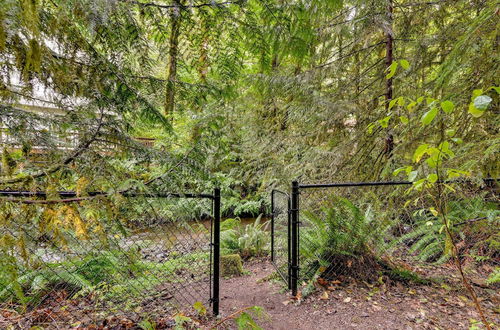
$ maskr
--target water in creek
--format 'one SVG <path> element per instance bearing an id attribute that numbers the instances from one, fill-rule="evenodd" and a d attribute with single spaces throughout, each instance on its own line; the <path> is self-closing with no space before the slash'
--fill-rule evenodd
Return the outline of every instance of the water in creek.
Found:
<path id="1" fill-rule="evenodd" d="M 211 220 L 181 222 L 166 224 L 160 224 L 138 229 L 132 231 L 126 236 L 119 234 L 109 236 L 109 240 L 116 249 L 127 251 L 131 249 L 135 249 L 139 251 L 145 259 L 158 262 L 165 261 L 173 249 L 182 254 L 186 254 L 209 249 Z M 94 249 L 100 244 L 91 240 L 80 240 L 76 238 L 72 238 L 64 251 L 60 249 L 56 249 L 46 246 L 38 246 L 35 250 L 35 254 L 44 262 L 55 263 L 63 261 L 73 257 L 83 256 L 92 252 L 99 252 Z M 257 218 L 240 218 L 240 224 L 242 227 L 253 224 Z M 260 221 L 268 221 L 269 219 L 264 218 Z M 269 229 L 269 225 L 263 228 Z"/>

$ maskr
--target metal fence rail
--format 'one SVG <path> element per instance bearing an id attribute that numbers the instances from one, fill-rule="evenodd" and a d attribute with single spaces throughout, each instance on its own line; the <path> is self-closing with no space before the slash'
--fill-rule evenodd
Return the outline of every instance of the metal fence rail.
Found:
<path id="1" fill-rule="evenodd" d="M 76 192 L 67 191 L 57 193 L 66 201 L 63 205 L 51 202 L 44 192 L 18 191 L 0 191 L 2 207 L 9 216 L 9 223 L 0 226 L 0 312 L 0 328 L 14 325 L 23 328 L 35 326 L 64 327 L 107 326 L 111 318 L 154 321 L 172 314 L 174 310 L 190 308 L 195 304 L 210 306 L 216 316 L 219 312 L 220 189 L 215 189 L 214 194 L 140 193 L 131 192 L 110 196 L 100 192 L 87 193 L 85 198 L 75 198 Z M 198 207 L 205 216 L 193 219 L 179 216 Z"/>

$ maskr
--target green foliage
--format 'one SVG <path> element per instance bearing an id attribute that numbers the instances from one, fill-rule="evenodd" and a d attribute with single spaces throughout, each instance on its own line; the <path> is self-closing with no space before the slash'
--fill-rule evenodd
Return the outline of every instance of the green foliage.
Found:
<path id="1" fill-rule="evenodd" d="M 394 267 L 388 269 L 385 273 L 392 279 L 396 281 L 402 282 L 413 283 L 424 284 L 428 284 L 431 282 L 430 281 L 421 277 L 417 274 L 414 272 L 407 269 L 406 269 Z"/>
<path id="2" fill-rule="evenodd" d="M 437 187 L 439 181 L 463 178 L 498 177 L 500 144 L 498 106 L 498 12 L 497 1 L 397 1 L 389 14 L 386 1 L 236 1 L 178 5 L 138 1 L 77 0 L 27 1 L 6 0 L 0 11 L 0 101 L 2 166 L 0 172 L 0 189 L 44 191 L 55 201 L 59 190 L 74 190 L 87 199 L 89 191 L 106 191 L 108 195 L 90 198 L 69 206 L 61 203 L 31 206 L 0 200 L 0 238 L 5 272 L 0 273 L 0 283 L 12 283 L 12 298 L 24 301 L 31 285 L 16 281 L 24 274 L 41 270 L 30 250 L 39 238 L 64 249 L 75 234 L 79 240 L 99 240 L 99 248 L 108 249 L 115 234 L 123 236 L 137 227 L 199 218 L 210 213 L 211 203 L 143 199 L 132 201 L 122 196 L 123 191 L 151 192 L 209 192 L 218 184 L 223 190 L 223 214 L 234 216 L 256 215 L 266 211 L 267 192 L 298 177 L 311 182 L 370 181 L 404 173 L 415 185 L 408 198 Z M 385 223 L 374 223 L 372 210 L 368 216 L 337 200 L 338 209 L 306 220 L 309 226 L 337 235 L 336 242 L 319 233 L 304 231 L 311 244 L 304 253 L 326 255 L 339 254 L 350 257 L 376 253 L 390 218 L 378 207 L 376 217 Z M 421 260 L 438 260 L 449 253 L 449 244 L 442 227 L 461 222 L 435 205 L 416 217 L 415 229 L 402 239 Z M 240 253 L 245 256 L 264 254 L 268 236 L 260 226 L 232 227 L 228 224 L 223 236 L 225 253 Z M 102 291 L 114 292 L 114 297 L 130 289 L 119 284 L 104 288 L 98 285 L 118 276 L 114 257 L 84 256 L 79 275 Z M 487 237 L 469 252 L 479 261 L 483 247 L 490 251 L 498 250 L 498 232 Z M 169 272 L 172 266 L 136 262 L 126 267 Z M 467 225 L 472 233 L 484 230 L 481 220 Z M 452 227 L 452 233 L 463 239 L 466 230 Z M 439 203 L 453 193 L 446 186 L 446 196 L 438 196 Z M 135 137 L 153 138 L 146 146 Z M 176 68 L 174 76 L 165 74 Z"/>
<path id="3" fill-rule="evenodd" d="M 198 301 L 193 304 L 193 307 L 199 316 L 206 316 L 207 312 L 207 309 L 203 303 L 199 301 Z"/>
<path id="4" fill-rule="evenodd" d="M 451 255 L 451 244 L 445 231 L 442 218 L 432 207 L 431 210 L 427 209 L 422 209 L 414 211 L 412 228 L 409 232 L 394 240 L 390 245 L 393 248 L 397 248 L 404 244 L 409 245 L 409 252 L 415 255 L 418 260 L 425 262 L 434 262 L 438 264 L 447 261 Z M 496 228 L 499 222 L 500 211 L 495 203 L 487 202 L 481 195 L 472 199 L 457 200 L 449 202 L 446 217 L 453 236 L 462 235 L 463 225 L 467 225 L 467 221 L 484 217 L 489 228 Z M 482 241 L 475 241 L 474 245 L 480 245 Z M 493 254 L 500 250 L 494 251 L 489 252 Z M 468 237 L 462 236 L 465 241 Z"/>
<path id="5" fill-rule="evenodd" d="M 179 330 L 184 330 L 193 320 L 189 317 L 181 313 L 174 315 L 175 326 L 174 329 Z"/>
<path id="6" fill-rule="evenodd" d="M 223 254 L 239 254 L 244 259 L 256 256 L 261 256 L 266 255 L 269 241 L 269 233 L 266 231 L 269 224 L 266 222 L 261 223 L 262 219 L 262 215 L 259 215 L 253 223 L 242 226 L 239 219 L 228 219 L 221 223 L 221 250 Z"/>
<path id="7" fill-rule="evenodd" d="M 152 322 L 147 320 L 143 320 L 137 324 L 143 330 L 155 330 L 156 328 L 154 322 Z"/>
<path id="8" fill-rule="evenodd" d="M 148 290 L 159 284 L 164 277 L 184 269 L 189 269 L 193 263 L 208 259 L 207 253 L 186 255 L 172 258 L 165 263 L 157 263 L 149 261 L 141 261 L 134 257 L 135 251 L 110 250 L 88 255 L 81 259 L 77 258 L 57 263 L 42 263 L 38 269 L 30 270 L 18 265 L 19 269 L 13 272 L 12 268 L 16 265 L 14 260 L 10 260 L 15 263 L 3 262 L 0 269 L 0 302 L 10 301 L 25 304 L 36 304 L 40 298 L 53 289 L 64 289 L 72 296 L 92 293 L 106 303 L 112 303 L 130 299 L 140 298 L 143 290 Z"/>
<path id="9" fill-rule="evenodd" d="M 391 224 L 387 222 L 380 221 L 381 217 L 376 217 L 372 208 L 369 204 L 364 212 L 347 199 L 339 197 L 333 197 L 322 203 L 317 212 L 304 211 L 301 220 L 304 224 L 301 233 L 300 255 L 306 261 L 301 266 L 308 276 L 313 276 L 319 270 L 324 271 L 331 267 L 333 262 L 345 262 L 347 257 L 358 259 L 368 258 L 372 261 L 378 256 L 379 251 L 383 251 L 385 244 L 384 239 Z"/>
<path id="10" fill-rule="evenodd" d="M 44 295 L 51 289 L 55 287 L 61 287 L 66 289 L 70 292 L 77 292 L 81 290 L 90 290 L 93 284 L 83 276 L 73 271 L 55 267 L 48 267 L 47 269 L 37 270 L 29 272 L 16 278 L 11 283 L 5 282 L 1 283 L 4 289 L 0 293 L 0 301 L 4 302 L 9 301 L 18 302 L 22 304 L 31 303 L 38 303 L 40 298 Z M 2 273 L 7 270 L 1 269 Z"/>
<path id="11" fill-rule="evenodd" d="M 257 306 L 253 306 L 246 309 L 239 314 L 234 320 L 239 330 L 260 330 L 262 329 L 257 323 L 255 319 L 264 316 L 264 308 Z"/>
<path id="12" fill-rule="evenodd" d="M 487 283 L 491 285 L 500 283 L 500 267 L 495 267 L 495 268 L 489 275 L 487 281 Z"/>

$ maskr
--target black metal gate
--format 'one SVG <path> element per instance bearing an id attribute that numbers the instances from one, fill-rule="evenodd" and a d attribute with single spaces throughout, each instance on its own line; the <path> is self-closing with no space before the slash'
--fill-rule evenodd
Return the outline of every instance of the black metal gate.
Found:
<path id="1" fill-rule="evenodd" d="M 290 214 L 290 199 L 288 193 L 278 190 L 272 190 L 271 195 L 272 218 L 271 219 L 271 260 L 277 271 L 290 288 L 291 255 L 291 237 L 290 233 L 291 229 Z"/>

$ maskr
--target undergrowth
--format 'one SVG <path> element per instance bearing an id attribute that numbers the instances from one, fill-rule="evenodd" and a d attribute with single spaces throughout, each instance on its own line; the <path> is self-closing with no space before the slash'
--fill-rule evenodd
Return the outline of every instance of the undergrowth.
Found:
<path id="1" fill-rule="evenodd" d="M 239 254 L 244 259 L 248 259 L 252 257 L 264 256 L 268 253 L 269 233 L 266 231 L 269 224 L 268 222 L 262 222 L 262 215 L 261 213 L 253 223 L 242 226 L 240 218 L 224 220 L 221 224 L 221 254 Z"/>
<path id="2" fill-rule="evenodd" d="M 479 262 L 486 261 L 500 254 L 500 243 L 497 229 L 500 224 L 500 211 L 497 204 L 488 202 L 482 197 L 478 197 L 471 199 L 449 201 L 446 217 L 454 237 L 461 241 L 462 249 Z M 443 221 L 440 216 L 426 209 L 418 209 L 413 214 L 413 229 L 395 240 L 390 244 L 391 250 L 407 245 L 409 254 L 414 255 L 417 260 L 423 262 L 430 262 L 441 264 L 449 260 L 451 256 L 451 243 L 444 230 Z"/>
<path id="3" fill-rule="evenodd" d="M 318 211 L 304 211 L 301 219 L 304 225 L 300 233 L 300 246 L 301 266 L 307 279 L 316 276 L 332 278 L 341 275 L 351 275 L 355 274 L 360 277 L 372 278 L 376 276 L 378 251 L 383 250 L 386 244 L 384 238 L 391 226 L 390 222 L 385 223 L 376 216 L 373 210 L 369 205 L 364 212 L 347 199 L 338 197 L 333 197 L 320 207 Z"/>
<path id="4" fill-rule="evenodd" d="M 11 302 L 26 305 L 36 305 L 49 292 L 53 290 L 64 290 L 71 296 L 93 294 L 98 301 L 116 302 L 134 298 L 140 298 L 143 293 L 168 279 L 168 275 L 182 270 L 191 268 L 192 263 L 208 258 L 208 253 L 194 253 L 172 259 L 162 263 L 140 260 L 137 251 L 112 250 L 90 254 L 82 258 L 73 258 L 59 263 L 43 263 L 37 268 L 31 270 L 17 264 L 13 264 L 11 260 L 4 258 L 0 264 L 0 302 Z"/>

